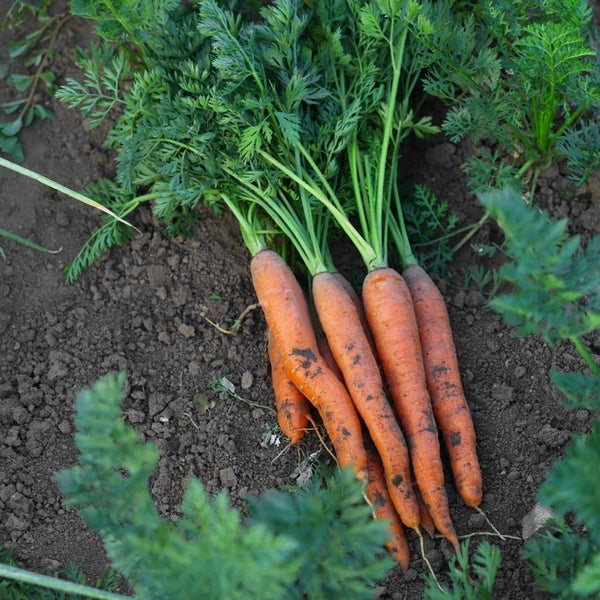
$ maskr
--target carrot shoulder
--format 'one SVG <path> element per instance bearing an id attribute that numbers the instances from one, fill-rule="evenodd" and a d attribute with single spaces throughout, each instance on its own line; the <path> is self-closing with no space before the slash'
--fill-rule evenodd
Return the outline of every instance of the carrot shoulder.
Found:
<path id="1" fill-rule="evenodd" d="M 384 387 L 378 364 L 372 352 L 355 304 L 334 274 L 324 272 L 313 276 L 312 291 L 315 307 L 335 360 L 341 371 L 348 391 L 375 445 L 381 459 L 389 493 L 402 521 L 407 527 L 418 528 L 420 522 L 418 505 L 411 481 L 410 460 L 405 440 L 393 409 L 384 392 Z"/>
<path id="2" fill-rule="evenodd" d="M 472 507 L 478 507 L 482 499 L 482 478 L 476 448 L 476 437 L 472 419 L 462 386 L 448 312 L 442 295 L 425 270 L 418 266 L 412 265 L 404 269 L 403 276 L 409 288 L 415 309 L 423 355 L 427 383 L 437 424 L 443 435 L 457 489 L 466 504 Z"/>
<path id="3" fill-rule="evenodd" d="M 302 438 L 308 426 L 310 418 L 310 404 L 306 398 L 289 378 L 283 364 L 280 353 L 277 347 L 272 331 L 268 329 L 268 352 L 271 368 L 272 382 L 279 425 L 283 434 L 287 437 L 293 445 L 298 444 Z"/>
<path id="4" fill-rule="evenodd" d="M 438 433 L 426 384 L 420 341 L 412 300 L 406 284 L 400 274 L 390 268 L 380 268 L 370 272 L 364 279 L 362 296 L 366 314 L 374 337 L 391 396 L 407 441 L 416 481 L 424 502 L 439 532 L 458 549 L 458 541 L 450 516 L 440 452 Z"/>
<path id="5" fill-rule="evenodd" d="M 318 351 L 316 336 L 312 324 L 308 306 L 298 282 L 287 264 L 275 251 L 261 250 L 251 260 L 251 269 L 253 284 L 268 326 L 272 332 L 286 370 L 291 380 L 318 411 L 335 451 L 340 467 L 352 465 L 359 478 L 366 478 L 366 453 L 363 444 L 360 419 L 345 387 L 327 365 Z"/>

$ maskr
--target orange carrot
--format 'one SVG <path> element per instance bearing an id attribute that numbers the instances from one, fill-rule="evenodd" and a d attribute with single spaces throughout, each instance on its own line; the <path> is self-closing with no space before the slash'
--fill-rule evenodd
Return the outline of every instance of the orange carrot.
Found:
<path id="1" fill-rule="evenodd" d="M 437 424 L 443 435 L 457 489 L 466 504 L 474 508 L 480 505 L 482 498 L 482 478 L 476 448 L 476 436 L 471 416 L 462 386 L 448 312 L 442 295 L 425 270 L 418 266 L 412 264 L 404 270 L 403 275 L 411 294 L 414 305 L 422 349 L 427 383 Z"/>
<path id="2" fill-rule="evenodd" d="M 429 511 L 425 505 L 421 495 L 417 488 L 416 494 L 419 505 L 420 513 L 421 526 L 427 533 L 432 539 L 435 534 L 435 524 L 433 520 Z"/>
<path id="3" fill-rule="evenodd" d="M 341 371 L 348 391 L 376 447 L 381 459 L 389 493 L 402 522 L 408 527 L 417 529 L 420 521 L 418 505 L 411 481 L 410 460 L 405 440 L 392 407 L 385 394 L 379 366 L 373 354 L 355 305 L 343 286 L 332 273 L 323 272 L 315 275 L 312 281 L 312 291 L 315 307 L 335 360 Z"/>
<path id="4" fill-rule="evenodd" d="M 341 273 L 335 272 L 333 275 L 343 287 L 350 297 L 350 298 L 355 306 L 362 324 L 374 356 L 378 361 L 376 346 L 367 320 L 362 301 L 352 285 Z"/>
<path id="5" fill-rule="evenodd" d="M 327 365 L 318 350 L 316 337 L 312 324 L 308 306 L 298 282 L 287 264 L 275 251 L 261 249 L 251 260 L 251 269 L 253 284 L 268 326 L 272 332 L 286 370 L 291 380 L 318 411 L 335 451 L 339 463 L 342 467 L 352 465 L 358 478 L 365 479 L 367 460 L 362 438 L 361 423 L 347 390 Z"/>
<path id="6" fill-rule="evenodd" d="M 324 335 L 320 335 L 317 340 L 318 348 L 323 358 L 334 373 L 335 373 L 339 380 L 343 382 L 343 375 L 333 355 L 329 344 L 326 337 Z"/>
<path id="7" fill-rule="evenodd" d="M 459 545 L 450 515 L 444 480 L 437 429 L 427 388 L 419 335 L 412 300 L 406 284 L 400 274 L 390 268 L 380 268 L 371 271 L 364 280 L 362 296 L 366 314 L 375 340 L 392 399 L 407 441 L 416 481 L 424 502 L 439 532 L 450 541 L 458 551 Z"/>
<path id="8" fill-rule="evenodd" d="M 378 519 L 387 519 L 389 523 L 389 537 L 385 545 L 388 551 L 400 565 L 405 572 L 409 568 L 410 553 L 403 526 L 391 500 L 385 480 L 382 465 L 377 452 L 369 444 L 367 451 L 368 476 L 365 488 L 365 493 L 373 508 L 374 517 Z"/>
<path id="9" fill-rule="evenodd" d="M 268 329 L 268 351 L 271 368 L 272 383 L 274 391 L 278 422 L 282 432 L 290 441 L 292 445 L 298 444 L 306 431 L 310 418 L 310 403 L 289 378 L 281 360 L 281 355 L 276 345 L 272 331 Z"/>

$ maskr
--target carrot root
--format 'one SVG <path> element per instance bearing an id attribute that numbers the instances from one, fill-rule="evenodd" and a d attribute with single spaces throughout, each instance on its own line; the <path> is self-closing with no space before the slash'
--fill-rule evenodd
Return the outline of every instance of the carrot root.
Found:
<path id="1" fill-rule="evenodd" d="M 467 505 L 473 508 L 478 507 L 482 500 L 482 478 L 477 454 L 475 430 L 461 381 L 449 317 L 444 299 L 439 290 L 424 269 L 414 264 L 404 269 L 403 276 L 409 288 L 414 307 L 422 349 L 427 384 L 437 425 L 442 433 L 449 458 L 457 490 Z"/>
<path id="2" fill-rule="evenodd" d="M 381 268 L 370 272 L 365 279 L 362 294 L 365 310 L 374 338 L 393 402 L 409 448 L 415 479 L 425 504 L 439 532 L 450 541 L 455 548 L 459 548 L 458 540 L 451 519 L 445 487 L 437 428 L 427 387 L 417 323 L 412 300 L 406 284 L 400 274 L 390 268 Z"/>

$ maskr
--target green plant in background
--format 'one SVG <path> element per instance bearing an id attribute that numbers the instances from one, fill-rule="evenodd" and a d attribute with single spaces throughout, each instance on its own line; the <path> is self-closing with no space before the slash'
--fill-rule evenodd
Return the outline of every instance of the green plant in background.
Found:
<path id="1" fill-rule="evenodd" d="M 511 285 L 512 291 L 494 298 L 490 304 L 508 322 L 518 327 L 519 335 L 540 334 L 551 346 L 560 341 L 571 342 L 580 355 L 587 368 L 577 372 L 550 371 L 551 379 L 564 395 L 566 407 L 581 407 L 596 410 L 600 407 L 600 367 L 585 343 L 585 336 L 600 329 L 600 236 L 592 237 L 583 248 L 579 236 L 569 237 L 566 232 L 567 220 L 551 220 L 549 215 L 525 203 L 516 191 L 506 190 L 482 195 L 481 200 L 503 229 L 506 237 L 506 252 L 513 259 L 501 267 L 500 274 L 503 281 Z M 566 449 L 564 458 L 555 465 L 538 491 L 538 502 L 552 509 L 556 517 L 555 527 L 528 542 L 523 555 L 540 586 L 563 599 L 597 597 L 600 592 L 600 508 L 598 502 L 600 495 L 600 422 L 594 421 L 590 435 L 577 436 Z M 574 518 L 574 525 L 568 525 L 567 517 Z"/>
<path id="2" fill-rule="evenodd" d="M 50 15 L 49 10 L 52 0 L 14 0 L 11 5 L 2 23 L 2 30 L 18 30 L 25 24 L 35 23 L 35 29 L 25 34 L 8 44 L 9 61 L 21 60 L 26 73 L 10 72 L 10 64 L 0 64 L 0 79 L 5 79 L 18 96 L 12 100 L 2 103 L 2 111 L 11 118 L 0 122 L 0 151 L 7 153 L 15 161 L 20 162 L 24 160 L 23 150 L 18 136 L 23 127 L 27 127 L 36 119 L 46 119 L 53 118 L 53 112 L 39 98 L 42 85 L 51 94 L 54 90 L 55 75 L 50 69 L 55 53 L 54 46 L 59 32 L 71 15 L 65 14 Z"/>
<path id="3" fill-rule="evenodd" d="M 598 53 L 590 41 L 592 10 L 587 0 L 549 0 L 543 3 L 533 0 L 503 1 L 481 0 L 464 15 L 457 15 L 450 2 L 437 3 L 434 8 L 445 22 L 437 31 L 437 37 L 429 41 L 429 50 L 422 59 L 429 68 L 424 81 L 426 91 L 448 103 L 449 109 L 443 127 L 452 141 L 471 139 L 481 152 L 470 164 L 471 184 L 475 192 L 483 191 L 488 185 L 502 188 L 511 174 L 517 182 L 530 177 L 533 190 L 538 173 L 566 152 L 574 180 L 581 183 L 600 162 L 598 143 L 587 151 L 584 144 L 600 137 L 600 122 L 594 117 L 600 98 L 600 76 Z M 486 150 L 487 142 L 501 149 L 501 156 Z"/>
<path id="4" fill-rule="evenodd" d="M 414 188 L 411 199 L 404 204 L 404 217 L 408 235 L 420 263 L 426 266 L 427 270 L 441 275 L 447 272 L 454 253 L 450 243 L 451 239 L 463 230 L 457 228 L 458 219 L 457 215 L 450 211 L 448 203 L 440 199 L 426 186 L 418 183 Z"/>
<path id="5" fill-rule="evenodd" d="M 472 559 L 470 559 L 470 543 L 469 539 L 461 544 L 460 552 L 453 557 L 449 565 L 448 577 L 450 581 L 450 587 L 444 586 L 440 587 L 437 581 L 429 574 L 425 577 L 427 584 L 424 594 L 425 600 L 491 600 L 493 596 L 493 589 L 497 573 L 501 560 L 501 553 L 498 547 L 487 542 L 483 542 L 478 545 Z"/>
<path id="6" fill-rule="evenodd" d="M 80 508 L 81 516 L 100 533 L 113 566 L 125 576 L 137 595 L 144 600 L 174 598 L 178 600 L 256 598 L 280 600 L 301 598 L 324 599 L 371 598 L 373 582 L 382 579 L 393 563 L 383 547 L 387 529 L 386 523 L 372 518 L 370 508 L 362 497 L 362 485 L 349 470 L 339 470 L 326 479 L 313 478 L 306 489 L 296 488 L 292 491 L 270 491 L 250 501 L 250 519 L 244 523 L 238 511 L 231 508 L 224 491 L 210 499 L 200 481 L 192 480 L 185 491 L 180 518 L 174 521 L 159 517 L 147 485 L 159 458 L 155 445 L 140 441 L 135 430 L 124 422 L 121 410 L 125 374 L 106 376 L 79 395 L 76 406 L 76 443 L 80 452 L 79 465 L 58 474 L 57 481 L 69 503 Z M 0 575 L 11 578 L 11 574 L 0 564 Z M 90 597 L 113 598 L 118 596 L 93 595 L 77 592 Z"/>

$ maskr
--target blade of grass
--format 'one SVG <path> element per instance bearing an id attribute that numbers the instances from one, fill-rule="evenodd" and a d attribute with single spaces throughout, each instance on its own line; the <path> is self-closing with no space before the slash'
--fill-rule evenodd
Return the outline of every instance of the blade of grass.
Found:
<path id="1" fill-rule="evenodd" d="M 130 600 L 130 597 L 94 588 L 84 585 L 48 576 L 35 573 L 16 567 L 4 564 L 0 564 L 0 577 L 11 579 L 38 586 L 61 591 L 70 594 L 75 594 L 98 600 Z"/>
<path id="2" fill-rule="evenodd" d="M 137 228 L 98 202 L 86 196 L 40 174 L 0 157 L 0 165 L 13 171 L 37 181 L 76 200 L 99 210 L 105 213 L 126 225 L 135 229 L 139 232 Z"/>
<path id="3" fill-rule="evenodd" d="M 1 236 L 14 241 L 38 251 L 48 253 L 54 254 L 58 253 L 62 251 L 62 247 L 56 250 L 49 249 L 32 241 L 22 237 L 12 232 L 0 228 L 0 236 Z"/>

